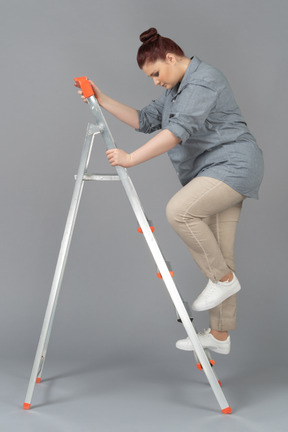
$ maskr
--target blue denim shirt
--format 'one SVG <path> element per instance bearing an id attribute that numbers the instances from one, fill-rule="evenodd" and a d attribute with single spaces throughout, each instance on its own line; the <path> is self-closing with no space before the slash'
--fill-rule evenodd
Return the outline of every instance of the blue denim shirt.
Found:
<path id="1" fill-rule="evenodd" d="M 228 81 L 221 72 L 205 63 L 197 57 L 193 57 L 181 82 L 171 89 L 165 91 L 162 96 L 138 112 L 139 118 L 139 132 L 150 133 L 160 129 L 168 129 L 176 136 L 181 139 L 181 143 L 168 152 L 170 158 L 172 162 L 182 185 L 186 184 L 196 176 L 206 176 L 219 179 L 247 197 L 258 198 L 258 191 L 263 175 L 263 161 L 262 152 L 251 134 L 235 100 Z"/>

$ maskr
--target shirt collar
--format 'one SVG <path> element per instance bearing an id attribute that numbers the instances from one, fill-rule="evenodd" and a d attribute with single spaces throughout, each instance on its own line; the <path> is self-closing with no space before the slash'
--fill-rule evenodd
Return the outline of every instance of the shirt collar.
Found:
<path id="1" fill-rule="evenodd" d="M 192 57 L 190 62 L 187 68 L 183 78 L 181 82 L 179 88 L 178 86 L 178 91 L 182 91 L 181 90 L 190 80 L 191 76 L 198 68 L 201 62 L 201 61 L 198 57 L 194 56 L 195 57 Z"/>
<path id="2" fill-rule="evenodd" d="M 174 96 L 172 97 L 176 96 L 190 80 L 191 79 L 191 75 L 196 71 L 201 62 L 201 61 L 198 57 L 194 56 L 195 57 L 191 57 L 191 60 L 187 68 L 183 78 L 181 82 L 180 82 L 168 91 L 169 92 Z"/>

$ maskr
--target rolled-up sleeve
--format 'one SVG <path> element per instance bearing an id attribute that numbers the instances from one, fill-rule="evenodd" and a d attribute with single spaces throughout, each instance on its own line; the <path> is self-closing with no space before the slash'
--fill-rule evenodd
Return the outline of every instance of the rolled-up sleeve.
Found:
<path id="1" fill-rule="evenodd" d="M 138 110 L 139 122 L 139 129 L 136 129 L 137 131 L 145 133 L 151 133 L 162 128 L 162 116 L 165 98 L 165 93 L 158 99 L 153 101 L 148 105 L 142 109 Z"/>
<path id="2" fill-rule="evenodd" d="M 214 90 L 202 84 L 196 84 L 188 83 L 177 95 L 174 101 L 171 102 L 172 106 L 170 112 L 169 121 L 165 128 L 169 130 L 178 138 L 183 142 L 187 141 L 192 135 L 200 130 L 211 111 L 215 107 L 217 98 L 217 92 Z"/>

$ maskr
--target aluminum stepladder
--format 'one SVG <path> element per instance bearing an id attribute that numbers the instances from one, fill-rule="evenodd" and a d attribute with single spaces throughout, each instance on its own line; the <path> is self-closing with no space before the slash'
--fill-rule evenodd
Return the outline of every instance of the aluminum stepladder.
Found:
<path id="1" fill-rule="evenodd" d="M 101 134 L 107 149 L 116 148 L 114 140 L 87 77 L 75 78 L 76 84 L 80 86 L 84 95 L 87 99 L 89 107 L 97 125 L 88 123 L 87 130 L 70 207 L 65 227 L 57 262 L 47 307 L 37 349 L 23 408 L 24 410 L 30 410 L 35 384 L 40 383 L 56 308 L 67 259 L 83 188 L 85 181 L 98 180 L 120 180 L 125 190 L 133 210 L 140 226 L 139 230 L 144 236 L 158 269 L 158 275 L 162 278 L 176 309 L 178 319 L 183 325 L 194 347 L 194 354 L 198 368 L 203 370 L 220 406 L 222 413 L 227 414 L 232 412 L 222 390 L 221 385 L 213 369 L 214 363 L 208 350 L 204 350 L 198 338 L 187 303 L 183 301 L 174 282 L 171 272 L 154 237 L 153 230 L 149 224 L 133 184 L 125 168 L 119 166 L 115 167 L 117 175 L 88 175 L 87 171 L 92 150 L 94 139 L 97 134 Z"/>

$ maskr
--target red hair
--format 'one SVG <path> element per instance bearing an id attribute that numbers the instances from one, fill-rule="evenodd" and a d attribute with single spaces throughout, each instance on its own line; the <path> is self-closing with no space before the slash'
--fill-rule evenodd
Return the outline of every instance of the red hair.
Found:
<path id="1" fill-rule="evenodd" d="M 141 69 L 147 61 L 153 63 L 159 60 L 165 60 L 167 53 L 171 53 L 181 57 L 185 56 L 183 50 L 172 40 L 168 38 L 160 36 L 155 28 L 150 28 L 150 29 L 142 33 L 139 38 L 142 43 L 138 51 L 137 56 L 137 63 Z"/>

